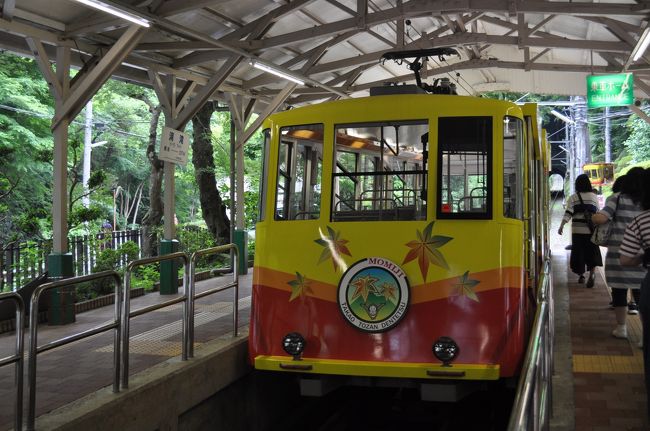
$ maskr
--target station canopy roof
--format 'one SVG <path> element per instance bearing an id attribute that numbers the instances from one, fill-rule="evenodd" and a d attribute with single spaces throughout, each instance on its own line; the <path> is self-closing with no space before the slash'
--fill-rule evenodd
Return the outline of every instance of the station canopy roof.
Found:
<path id="1" fill-rule="evenodd" d="M 150 21 L 150 26 L 112 75 L 116 77 L 151 86 L 151 71 L 202 85 L 220 74 L 226 76 L 214 94 L 226 101 L 233 95 L 269 102 L 286 87 L 289 81 L 253 67 L 255 61 L 291 74 L 305 82 L 294 89 L 286 103 L 298 105 L 349 96 L 356 97 L 367 95 L 370 88 L 386 82 L 414 82 L 414 74 L 403 64 L 381 60 L 382 54 L 391 51 L 455 47 L 459 56 L 427 57 L 422 72 L 423 80 L 430 83 L 435 78 L 448 78 L 457 85 L 459 94 L 477 94 L 489 91 L 504 91 L 572 95 L 586 94 L 586 75 L 634 72 L 636 97 L 647 98 L 650 94 L 650 49 L 635 62 L 632 55 L 644 39 L 650 11 L 650 1 L 442 0 L 143 0 L 127 1 L 101 0 L 105 3 Z M 71 63 L 78 68 L 102 57 L 133 24 L 73 0 L 1 0 L 0 49 L 31 56 L 35 53 L 26 40 L 30 38 L 40 40 L 49 59 L 56 59 L 56 45 L 71 48 Z"/>

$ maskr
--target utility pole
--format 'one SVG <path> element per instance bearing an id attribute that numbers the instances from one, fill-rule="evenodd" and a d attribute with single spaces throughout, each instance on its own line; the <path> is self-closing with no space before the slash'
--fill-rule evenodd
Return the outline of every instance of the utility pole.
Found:
<path id="1" fill-rule="evenodd" d="M 91 98 L 86 105 L 85 118 L 83 166 L 82 180 L 83 184 L 83 190 L 82 203 L 87 209 L 89 206 L 89 188 L 88 184 L 90 177 L 92 148 L 106 144 L 108 141 L 102 141 L 93 143 L 92 133 L 93 125 L 93 104 Z"/>
<path id="2" fill-rule="evenodd" d="M 610 107 L 605 107 L 605 114 L 604 133 L 605 155 L 605 162 L 610 164 L 611 160 L 611 130 L 610 111 Z"/>
<path id="3" fill-rule="evenodd" d="M 92 141 L 93 108 L 92 99 L 91 99 L 86 103 L 85 120 L 84 147 L 83 162 L 83 172 L 82 176 L 83 184 L 83 193 L 82 202 L 84 207 L 89 208 L 89 190 L 88 183 L 90 176 L 91 161 Z"/>

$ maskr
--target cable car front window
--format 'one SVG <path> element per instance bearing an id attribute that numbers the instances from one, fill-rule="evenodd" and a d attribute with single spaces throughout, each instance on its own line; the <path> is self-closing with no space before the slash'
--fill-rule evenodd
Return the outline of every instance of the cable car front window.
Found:
<path id="1" fill-rule="evenodd" d="M 332 184 L 332 221 L 422 220 L 426 218 L 426 140 L 422 138 L 428 135 L 428 124 L 425 120 L 338 125 L 336 129 L 336 146 Z"/>
<path id="2" fill-rule="evenodd" d="M 492 189 L 491 184 L 492 128 L 492 117 L 440 117 L 438 121 L 438 199 L 437 218 L 455 218 L 482 219 L 491 218 Z"/>

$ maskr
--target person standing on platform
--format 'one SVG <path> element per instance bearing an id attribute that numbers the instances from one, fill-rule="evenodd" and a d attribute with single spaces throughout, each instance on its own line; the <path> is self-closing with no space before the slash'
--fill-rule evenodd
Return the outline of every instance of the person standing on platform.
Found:
<path id="1" fill-rule="evenodd" d="M 587 174 L 581 174 L 576 178 L 574 186 L 576 192 L 568 198 L 564 215 L 557 234 L 562 235 L 564 225 L 571 220 L 572 236 L 572 245 L 570 259 L 570 266 L 572 271 L 579 276 L 578 283 L 585 283 L 585 266 L 589 273 L 589 277 L 586 286 L 591 289 L 594 285 L 595 279 L 595 266 L 602 266 L 602 259 L 599 247 L 591 242 L 592 229 L 588 224 L 586 213 L 594 214 L 598 209 L 598 201 Z"/>
<path id="2" fill-rule="evenodd" d="M 611 288 L 612 302 L 615 312 L 617 325 L 611 334 L 617 338 L 627 338 L 627 328 L 626 324 L 627 314 L 638 314 L 637 305 L 640 299 L 640 287 L 645 275 L 645 270 L 640 267 L 634 269 L 621 266 L 619 248 L 626 228 L 629 222 L 642 211 L 641 205 L 644 170 L 640 168 L 632 168 L 628 174 L 617 178 L 613 188 L 615 193 L 609 196 L 604 207 L 592 217 L 593 224 L 600 225 L 608 222 L 612 223 L 607 249 L 605 265 L 605 277 L 607 285 Z M 631 290 L 634 301 L 628 304 L 627 297 L 627 289 Z"/>
<path id="3" fill-rule="evenodd" d="M 643 194 L 641 205 L 644 211 L 635 217 L 627 226 L 620 247 L 620 263 L 625 266 L 637 266 L 641 264 L 646 268 L 646 274 L 641 285 L 641 294 L 639 308 L 643 331 L 642 340 L 646 393 L 650 388 L 650 274 L 647 270 L 647 265 L 650 260 L 650 171 L 646 170 L 644 174 L 644 179 L 642 184 Z M 647 414 L 650 419 L 650 396 L 647 396 Z"/>

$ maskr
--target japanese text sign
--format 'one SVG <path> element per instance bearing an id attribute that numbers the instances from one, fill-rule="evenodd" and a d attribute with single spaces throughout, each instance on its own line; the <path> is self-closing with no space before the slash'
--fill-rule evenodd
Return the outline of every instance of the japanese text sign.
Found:
<path id="1" fill-rule="evenodd" d="M 592 75 L 587 77 L 587 104 L 588 108 L 596 108 L 610 106 L 620 106 L 634 104 L 633 83 L 633 73 L 621 73 L 623 74 L 605 75 Z"/>
<path id="2" fill-rule="evenodd" d="M 189 144 L 189 135 L 180 131 L 172 129 L 168 127 L 164 127 L 158 158 L 162 160 L 178 164 L 184 165 L 187 163 Z"/>

